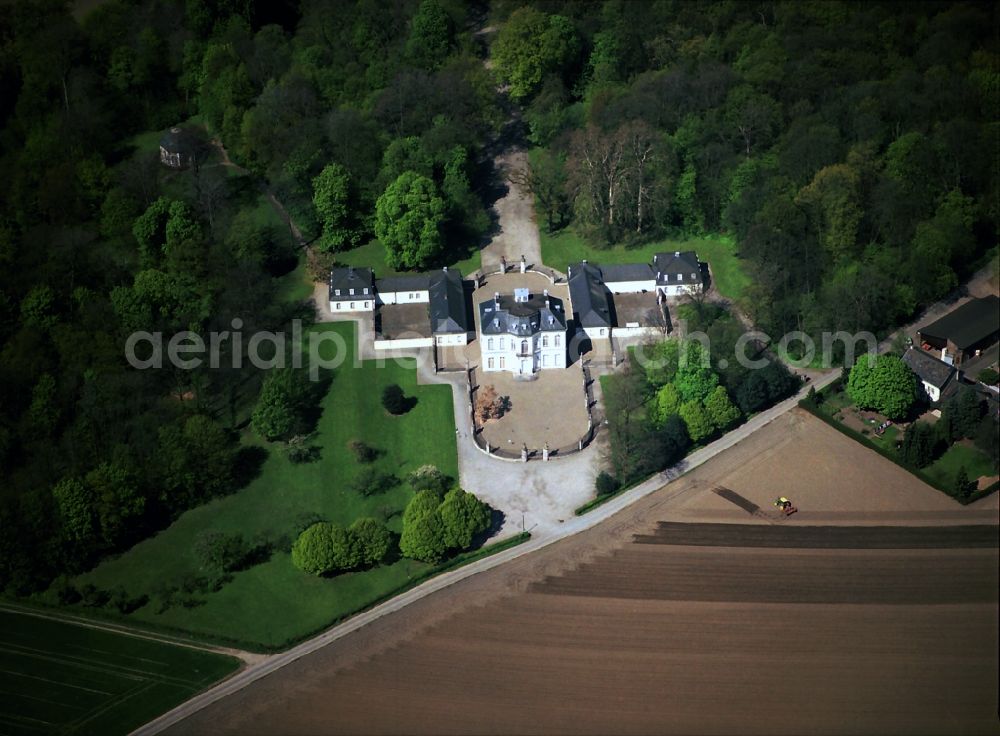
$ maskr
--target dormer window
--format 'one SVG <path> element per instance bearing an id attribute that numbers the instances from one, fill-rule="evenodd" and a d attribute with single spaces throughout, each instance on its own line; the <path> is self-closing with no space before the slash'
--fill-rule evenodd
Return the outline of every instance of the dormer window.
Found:
<path id="1" fill-rule="evenodd" d="M 369 292 L 369 288 L 365 286 L 363 291 L 366 296 Z"/>
<path id="2" fill-rule="evenodd" d="M 677 281 L 681 281 L 683 279 L 683 275 L 681 274 L 677 274 Z"/>
<path id="3" fill-rule="evenodd" d="M 355 293 L 355 292 L 354 288 L 350 288 L 349 291 L 349 293 L 352 297 Z"/>
<path id="4" fill-rule="evenodd" d="M 335 289 L 335 294 L 336 296 L 340 296 L 341 292 L 341 290 L 339 289 Z"/>

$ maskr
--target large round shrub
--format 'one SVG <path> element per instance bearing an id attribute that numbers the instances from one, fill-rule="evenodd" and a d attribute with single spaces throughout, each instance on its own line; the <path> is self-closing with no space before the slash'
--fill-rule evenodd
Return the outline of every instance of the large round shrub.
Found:
<path id="1" fill-rule="evenodd" d="M 444 539 L 444 530 L 440 515 L 436 510 L 413 517 L 408 521 L 404 520 L 403 531 L 400 540 L 400 550 L 406 557 L 431 563 L 437 563 L 443 558 L 448 547 Z"/>
<path id="2" fill-rule="evenodd" d="M 481 532 L 489 528 L 491 519 L 491 508 L 474 495 L 460 488 L 455 488 L 447 493 L 438 510 L 442 522 L 444 542 L 449 548 L 462 549 L 469 547 L 474 537 Z"/>
<path id="3" fill-rule="evenodd" d="M 378 563 L 385 558 L 389 551 L 392 541 L 392 534 L 383 523 L 373 518 L 365 517 L 357 520 L 352 524 L 349 530 L 355 538 L 360 554 L 361 564 L 369 565 Z"/>
<path id="4" fill-rule="evenodd" d="M 294 565 L 301 570 L 316 575 L 320 575 L 333 571 L 335 557 L 330 529 L 333 525 L 328 522 L 319 522 L 310 526 L 301 533 L 292 546 L 291 558 Z"/>

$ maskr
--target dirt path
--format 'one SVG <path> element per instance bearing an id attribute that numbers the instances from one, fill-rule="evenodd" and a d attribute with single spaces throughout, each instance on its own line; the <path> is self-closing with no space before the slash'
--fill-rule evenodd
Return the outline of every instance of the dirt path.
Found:
<path id="1" fill-rule="evenodd" d="M 293 237 L 300 247 L 308 247 L 308 243 L 282 203 L 276 197 L 273 192 L 267 185 L 260 181 L 248 170 L 232 161 L 222 142 L 217 138 L 213 138 L 209 144 L 217 149 L 221 157 L 220 165 L 231 168 L 254 179 L 278 215 L 287 225 Z"/>
<path id="2" fill-rule="evenodd" d="M 498 171 L 502 172 L 507 182 L 507 193 L 494 204 L 499 218 L 499 231 L 481 253 L 483 271 L 488 272 L 498 270 L 502 256 L 511 268 L 519 263 L 523 255 L 529 267 L 538 267 L 542 265 L 539 231 L 535 218 L 533 196 L 518 183 L 518 172 L 523 172 L 529 166 L 526 151 L 514 148 L 497 156 L 494 163 Z"/>

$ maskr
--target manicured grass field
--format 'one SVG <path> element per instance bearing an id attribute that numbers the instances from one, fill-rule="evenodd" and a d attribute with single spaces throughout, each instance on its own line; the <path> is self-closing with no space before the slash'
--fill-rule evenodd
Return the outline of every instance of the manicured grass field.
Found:
<path id="1" fill-rule="evenodd" d="M 989 458 L 977 448 L 962 444 L 955 444 L 933 463 L 925 469 L 926 473 L 944 486 L 949 486 L 953 485 L 959 469 L 964 466 L 971 483 L 980 477 L 995 475 Z"/>
<path id="2" fill-rule="evenodd" d="M 0 730 L 4 734 L 125 734 L 194 695 L 237 669 L 240 662 L 233 657 L 40 617 L 0 610 Z"/>
<path id="3" fill-rule="evenodd" d="M 414 360 L 355 362 L 355 326 L 349 322 L 316 326 L 315 333 L 336 333 L 348 347 L 348 359 L 332 372 L 332 382 L 324 400 L 314 443 L 321 447 L 321 458 L 314 463 L 292 464 L 276 446 L 270 446 L 258 477 L 242 490 L 186 512 L 167 529 L 77 579 L 78 585 L 92 583 L 105 590 L 122 584 L 131 596 L 150 595 L 151 602 L 130 615 L 139 620 L 260 648 L 280 648 L 369 605 L 431 568 L 427 565 L 404 558 L 369 570 L 320 579 L 293 568 L 288 550 L 297 519 L 311 513 L 345 525 L 364 515 L 385 518 L 392 531 L 401 531 L 401 512 L 413 493 L 402 480 L 409 471 L 429 462 L 457 479 L 456 441 L 451 388 L 445 385 L 417 386 Z M 200 533 L 211 530 L 242 533 L 247 540 L 257 535 L 279 541 L 268 562 L 235 574 L 234 579 L 217 592 L 197 593 L 192 607 L 176 605 L 159 614 L 157 587 L 200 572 L 192 548 Z M 361 467 L 347 447 L 351 439 L 360 439 L 381 451 L 375 466 L 400 480 L 385 492 L 365 499 L 349 487 Z M 401 417 L 390 417 L 380 404 L 382 389 L 393 382 L 418 401 L 413 409 Z M 248 433 L 243 442 L 256 447 L 265 444 Z M 321 356 L 333 358 L 333 344 L 324 343 Z"/>
<path id="4" fill-rule="evenodd" d="M 649 263 L 655 253 L 682 250 L 694 250 L 701 261 L 709 263 L 716 286 L 721 294 L 731 299 L 739 299 L 750 282 L 736 253 L 736 246 L 731 239 L 724 237 L 715 238 L 709 237 L 680 240 L 663 240 L 632 247 L 616 246 L 609 248 L 595 248 L 589 245 L 577 234 L 568 228 L 554 233 L 547 233 L 543 224 L 540 230 L 542 257 L 545 264 L 560 271 L 565 272 L 569 264 L 586 259 L 594 263 L 616 264 L 632 262 Z"/>
<path id="5" fill-rule="evenodd" d="M 371 267 L 375 272 L 376 278 L 406 274 L 389 267 L 386 261 L 385 247 L 379 240 L 373 240 L 366 244 L 337 254 L 336 259 L 340 264 L 361 267 Z M 461 254 L 456 254 L 453 261 L 447 264 L 451 268 L 457 268 L 463 275 L 467 275 L 481 268 L 481 255 L 479 250 Z"/>

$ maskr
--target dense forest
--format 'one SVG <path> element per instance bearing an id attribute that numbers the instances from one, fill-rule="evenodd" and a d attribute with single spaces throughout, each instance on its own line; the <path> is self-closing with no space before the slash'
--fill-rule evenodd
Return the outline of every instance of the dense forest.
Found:
<path id="1" fill-rule="evenodd" d="M 302 260 L 295 239 L 260 213 L 263 191 L 279 199 L 316 253 L 331 257 L 379 238 L 389 267 L 403 270 L 453 262 L 467 255 L 491 228 L 489 194 L 497 180 L 489 159 L 513 108 L 536 165 L 529 177 L 543 226 L 579 231 L 594 247 L 719 232 L 732 236 L 753 282 L 743 308 L 766 331 L 885 330 L 950 291 L 997 241 L 1000 78 L 997 11 L 992 3 L 682 2 L 462 2 L 458 0 L 283 0 L 120 0 L 102 3 L 78 20 L 62 1 L 24 0 L 0 6 L 0 588 L 20 594 L 45 587 L 60 573 L 74 573 L 144 538 L 192 506 L 241 486 L 261 459 L 239 441 L 264 382 L 256 369 L 136 371 L 126 364 L 122 347 L 132 331 L 226 330 L 239 317 L 246 331 L 280 328 L 303 311 L 284 291 Z M 165 172 L 149 139 L 182 122 L 198 134 L 204 163 L 182 172 Z"/>
<path id="2" fill-rule="evenodd" d="M 500 124 L 494 86 L 468 30 L 475 7 L 459 2 L 282 2 L 148 0 L 102 3 L 78 21 L 67 4 L 49 0 L 0 5 L 0 478 L 0 587 L 20 594 L 46 587 L 56 574 L 77 572 L 149 535 L 192 506 L 241 486 L 260 464 L 260 454 L 238 442 L 261 388 L 262 375 L 250 365 L 234 370 L 230 343 L 223 343 L 222 370 L 132 370 L 122 350 L 129 333 L 228 330 L 236 317 L 247 331 L 282 328 L 293 317 L 309 318 L 282 290 L 301 258 L 289 233 L 260 215 L 262 186 L 277 196 L 318 252 L 334 252 L 371 239 L 379 225 L 375 202 L 387 191 L 436 217 L 420 253 L 399 254 L 401 267 L 443 260 L 444 250 L 488 228 L 487 209 L 472 191 L 484 165 L 477 154 Z M 154 143 L 165 129 L 183 123 L 199 136 L 203 164 L 181 172 L 165 171 Z M 220 165 L 223 153 L 208 140 L 218 140 L 239 169 Z M 275 390 L 261 397 L 272 408 Z"/>
<path id="3" fill-rule="evenodd" d="M 1000 52 L 996 4 L 968 2 L 839 3 L 835 2 L 553 2 L 495 3 L 500 29 L 492 50 L 497 72 L 523 107 L 531 144 L 542 147 L 531 181 L 549 228 L 574 227 L 595 245 L 721 232 L 733 237 L 753 283 L 744 305 L 758 325 L 774 336 L 795 330 L 884 331 L 952 290 L 996 243 L 1000 198 L 998 187 Z"/>

